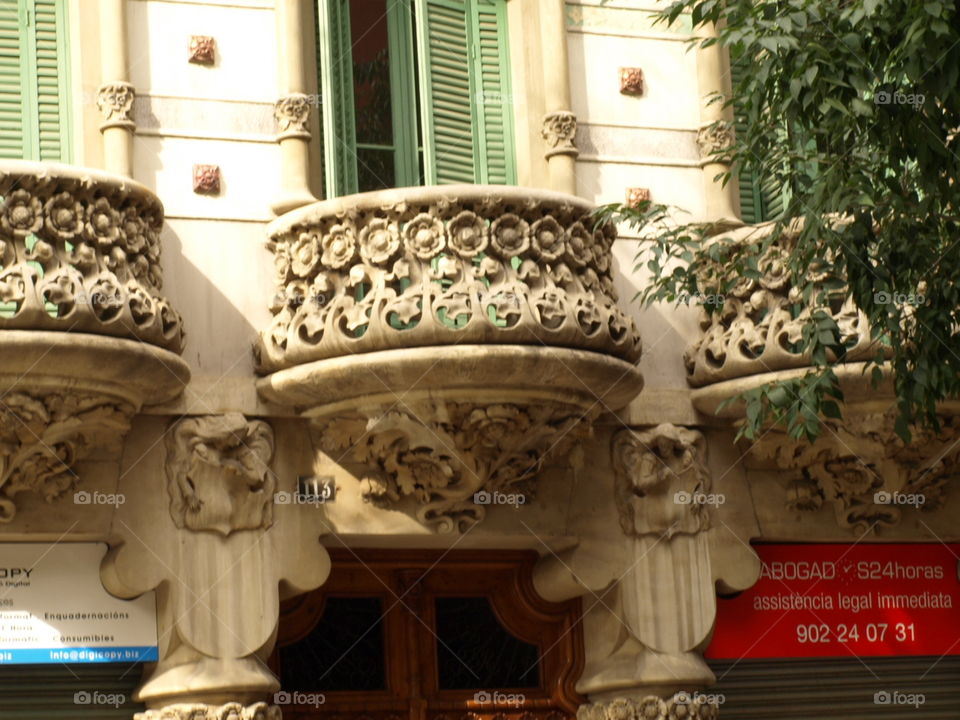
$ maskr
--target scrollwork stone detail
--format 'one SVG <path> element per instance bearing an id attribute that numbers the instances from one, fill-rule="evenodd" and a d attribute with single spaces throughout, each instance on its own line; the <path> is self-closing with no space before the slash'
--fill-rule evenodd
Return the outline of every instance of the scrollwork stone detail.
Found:
<path id="1" fill-rule="evenodd" d="M 727 121 L 718 121 L 699 129 L 696 140 L 701 159 L 705 162 L 718 162 L 726 163 L 731 160 L 727 155 L 735 143 L 735 134 L 733 125 Z"/>
<path id="2" fill-rule="evenodd" d="M 235 701 L 221 705 L 212 705 L 197 703 L 174 704 L 158 709 L 152 709 L 134 714 L 134 720 L 282 720 L 282 712 L 279 707 L 262 702 L 246 705 Z"/>
<path id="3" fill-rule="evenodd" d="M 715 315 L 702 308 L 700 324 L 703 334 L 684 354 L 689 383 L 697 387 L 745 376 L 809 366 L 811 361 L 808 353 L 801 352 L 802 330 L 816 308 L 806 305 L 791 282 L 787 259 L 796 236 L 796 228 L 786 228 L 769 246 L 758 262 L 759 279 L 741 278 L 725 296 L 722 311 Z M 820 310 L 830 313 L 840 329 L 841 339 L 847 349 L 844 362 L 854 362 L 875 356 L 879 346 L 871 339 L 869 322 L 842 289 L 830 291 L 831 303 Z M 735 241 L 763 242 L 775 228 L 771 225 L 750 228 L 728 234 Z M 825 284 L 833 279 L 825 269 L 811 270 L 813 281 Z"/>
<path id="4" fill-rule="evenodd" d="M 778 469 L 797 471 L 785 486 L 787 509 L 801 513 L 816 513 L 824 505 L 832 505 L 837 523 L 859 535 L 898 525 L 904 514 L 936 510 L 944 504 L 947 486 L 958 476 L 957 466 L 960 461 L 960 417 L 940 417 L 941 431 L 915 429 L 912 442 L 908 445 L 894 432 L 895 410 L 885 413 L 853 414 L 843 423 L 829 421 L 818 439 L 811 443 L 799 443 L 777 428 L 767 432 L 751 447 L 750 454 L 753 460 L 775 464 Z"/>
<path id="5" fill-rule="evenodd" d="M 719 701 L 717 697 L 698 693 L 690 693 L 681 691 L 666 699 L 653 695 L 638 697 L 617 697 L 611 700 L 584 704 L 579 707 L 577 713 L 577 720 L 717 720 L 719 716 Z"/>
<path id="6" fill-rule="evenodd" d="M 579 408 L 557 404 L 518 405 L 442 402 L 404 407 L 403 412 L 388 407 L 358 415 L 313 421 L 321 449 L 337 457 L 347 453 L 372 471 L 361 481 L 364 499 L 380 507 L 390 507 L 408 497 L 418 502 L 417 519 L 441 532 L 464 531 L 485 517 L 484 501 L 496 493 L 512 493 L 525 498 L 533 493 L 533 482 L 547 458 L 559 458 L 569 452 L 574 442 L 590 434 L 589 415 Z"/>
<path id="7" fill-rule="evenodd" d="M 100 127 L 101 131 L 113 127 L 119 127 L 131 129 L 135 129 L 135 123 L 131 117 L 132 109 L 135 97 L 135 89 L 132 84 L 125 82 L 114 82 L 102 85 L 98 88 L 96 102 L 104 120 Z"/>
<path id="8" fill-rule="evenodd" d="M 636 362 L 641 353 L 640 339 L 634 322 L 617 305 L 611 273 L 611 249 L 616 230 L 611 225 L 594 231 L 590 205 L 562 195 L 477 187 L 446 194 L 439 187 L 365 194 L 319 204 L 289 214 L 274 224 L 268 246 L 274 255 L 277 285 L 271 325 L 263 332 L 257 349 L 260 372 L 271 372 L 307 362 L 379 350 L 460 343 L 540 344 L 596 351 Z"/>
<path id="9" fill-rule="evenodd" d="M 571 155 L 575 157 L 580 154 L 575 144 L 575 139 L 577 128 L 577 119 L 575 114 L 569 111 L 559 111 L 546 114 L 543 119 L 541 134 L 542 138 L 546 141 L 548 148 L 545 154 L 546 158 L 561 154 Z"/>
<path id="10" fill-rule="evenodd" d="M 0 329 L 63 330 L 132 338 L 176 352 L 183 350 L 182 320 L 167 299 L 158 294 L 163 284 L 160 263 L 160 234 L 163 223 L 163 209 L 158 199 L 136 183 L 83 171 L 57 174 L 37 164 L 35 173 L 0 170 L 0 300 L 9 306 L 0 319 Z"/>
<path id="11" fill-rule="evenodd" d="M 93 450 L 117 446 L 128 430 L 136 408 L 124 401 L 108 396 L 90 393 L 31 393 L 12 390 L 0 399 L 0 487 L 4 496 L 0 499 L 0 522 L 11 522 L 16 514 L 15 495 L 27 491 L 39 493 L 49 502 L 61 497 L 76 486 L 78 479 L 73 467 Z"/>
<path id="12" fill-rule="evenodd" d="M 239 412 L 224 415 L 193 418 L 179 422 L 167 438 L 167 471 L 170 512 L 176 526 L 197 531 L 213 531 L 225 536 L 240 530 L 265 529 L 271 525 L 276 480 L 268 465 L 273 452 L 273 431 L 265 421 L 248 421 Z"/>
<path id="13" fill-rule="evenodd" d="M 290 137 L 297 137 L 307 139 L 311 137 L 308 127 L 311 109 L 310 96 L 300 93 L 292 93 L 281 98 L 275 103 L 274 114 L 279 130 L 278 140 Z"/>

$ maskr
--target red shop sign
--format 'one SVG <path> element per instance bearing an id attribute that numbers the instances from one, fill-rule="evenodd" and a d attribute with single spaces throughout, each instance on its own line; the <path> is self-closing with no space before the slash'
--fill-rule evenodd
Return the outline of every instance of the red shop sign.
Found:
<path id="1" fill-rule="evenodd" d="M 769 544 L 753 546 L 763 563 L 762 575 L 753 587 L 731 599 L 719 599 L 714 637 L 705 655 L 710 658 L 762 658 L 938 655 L 960 655 L 960 582 L 957 575 L 960 544 L 831 544 L 819 545 Z"/>

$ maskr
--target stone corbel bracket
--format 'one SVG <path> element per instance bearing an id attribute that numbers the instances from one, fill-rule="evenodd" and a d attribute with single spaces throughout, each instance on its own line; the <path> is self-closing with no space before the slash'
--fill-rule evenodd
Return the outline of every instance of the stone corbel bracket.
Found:
<path id="1" fill-rule="evenodd" d="M 166 474 L 143 478 L 123 489 L 128 499 L 118 513 L 112 546 L 100 569 L 106 589 L 118 597 L 131 598 L 154 589 L 158 594 L 159 661 L 136 696 L 149 707 L 142 720 L 177 718 L 229 720 L 274 720 L 280 713 L 264 701 L 280 687 L 265 663 L 275 640 L 282 589 L 284 598 L 314 589 L 324 582 L 330 570 L 329 556 L 318 540 L 324 528 L 320 514 L 303 516 L 290 506 L 274 510 L 275 492 L 281 483 L 288 492 L 298 472 L 291 447 L 278 454 L 279 474 L 270 467 L 275 438 L 268 423 L 235 414 L 203 416 L 180 421 L 170 429 L 166 446 Z M 165 480 L 170 514 L 156 511 Z M 139 441 L 149 445 L 154 439 L 142 436 Z"/>
<path id="2" fill-rule="evenodd" d="M 590 593 L 601 599 L 603 604 L 586 620 L 595 631 L 617 635 L 615 628 L 626 627 L 630 634 L 613 644 L 601 642 L 589 650 L 587 665 L 577 690 L 597 701 L 618 703 L 617 697 L 625 696 L 632 710 L 621 717 L 648 717 L 633 711 L 651 695 L 659 699 L 650 706 L 669 712 L 671 693 L 709 685 L 714 678 L 700 656 L 715 621 L 717 587 L 726 592 L 746 589 L 759 578 L 760 561 L 747 542 L 748 531 L 738 536 L 722 518 L 707 463 L 705 437 L 697 431 L 664 423 L 654 428 L 616 431 L 611 440 L 612 483 L 606 483 L 613 493 L 620 525 L 598 516 L 586 521 L 587 535 L 578 547 L 559 557 L 545 557 L 537 567 L 533 581 L 541 595 L 554 601 Z M 589 713 L 602 710 L 607 705 L 583 711 Z"/>

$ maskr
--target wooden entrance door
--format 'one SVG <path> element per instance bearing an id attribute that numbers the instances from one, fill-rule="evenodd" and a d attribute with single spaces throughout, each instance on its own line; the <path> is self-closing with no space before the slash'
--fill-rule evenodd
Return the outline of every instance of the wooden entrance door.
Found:
<path id="1" fill-rule="evenodd" d="M 322 589 L 287 602 L 282 609 L 277 647 L 271 663 L 282 684 L 284 720 L 572 720 L 581 701 L 573 686 L 583 667 L 579 600 L 553 604 L 537 596 L 530 577 L 537 554 L 522 552 L 331 550 L 333 570 Z"/>

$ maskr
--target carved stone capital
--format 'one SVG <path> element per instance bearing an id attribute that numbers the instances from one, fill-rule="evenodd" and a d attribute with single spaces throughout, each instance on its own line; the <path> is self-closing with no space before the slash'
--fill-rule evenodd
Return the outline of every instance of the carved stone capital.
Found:
<path id="1" fill-rule="evenodd" d="M 264 421 L 248 421 L 239 412 L 225 415 L 193 418 L 179 422 L 167 437 L 167 473 L 171 515 L 177 528 L 199 531 L 213 531 L 225 536 L 240 530 L 267 529 L 272 523 L 276 478 L 267 466 L 273 453 L 273 433 L 271 427 Z"/>
<path id="2" fill-rule="evenodd" d="M 574 142 L 577 128 L 577 120 L 575 114 L 569 111 L 559 111 L 546 114 L 543 119 L 541 134 L 542 138 L 546 141 L 548 148 L 545 154 L 546 158 L 561 154 L 571 155 L 575 157 L 579 155 L 579 151 L 576 147 Z"/>
<path id="3" fill-rule="evenodd" d="M 681 691 L 665 699 L 653 694 L 641 697 L 617 697 L 611 700 L 584 704 L 579 707 L 576 720 L 716 720 L 719 716 L 719 701 L 717 696 Z"/>
<path id="4" fill-rule="evenodd" d="M 860 534 L 899 524 L 904 514 L 935 510 L 944 504 L 948 483 L 956 473 L 956 465 L 960 458 L 960 417 L 942 417 L 940 432 L 917 430 L 910 445 L 905 444 L 894 431 L 895 411 L 883 413 L 849 414 L 843 423 L 831 421 L 814 443 L 799 443 L 777 428 L 767 432 L 750 449 L 751 460 L 775 464 L 778 469 L 796 471 L 786 488 L 785 501 L 788 509 L 801 512 L 817 512 L 825 505 L 832 505 L 838 525 Z"/>
<path id="5" fill-rule="evenodd" d="M 570 451 L 574 442 L 589 434 L 588 415 L 580 408 L 555 404 L 485 404 L 441 402 L 410 407 L 404 403 L 405 412 L 387 408 L 352 417 L 338 417 L 315 422 L 320 446 L 329 453 L 340 454 L 349 450 L 354 460 L 365 464 L 372 471 L 362 482 L 364 499 L 384 508 L 411 496 L 420 505 L 416 518 L 442 532 L 463 531 L 483 519 L 487 504 L 505 502 L 520 505 L 534 492 L 533 482 L 547 458 L 561 456 Z"/>
<path id="6" fill-rule="evenodd" d="M 705 162 L 716 162 L 727 163 L 730 159 L 725 155 L 733 146 L 735 138 L 733 125 L 726 121 L 718 121 L 699 129 L 697 136 L 697 143 L 701 159 Z"/>
<path id="7" fill-rule="evenodd" d="M 612 450 L 616 484 L 615 498 L 623 531 L 628 535 L 638 537 L 650 535 L 671 537 L 676 534 L 696 534 L 709 528 L 710 477 L 706 467 L 706 442 L 701 432 L 663 423 L 653 429 L 640 432 L 625 429 L 614 436 Z"/>
<path id="8" fill-rule="evenodd" d="M 282 711 L 276 706 L 262 702 L 246 705 L 236 702 L 220 705 L 196 704 L 177 704 L 169 705 L 160 709 L 153 709 L 134 714 L 134 720 L 282 720 Z"/>
<path id="9" fill-rule="evenodd" d="M 296 137 L 307 139 L 311 137 L 308 126 L 311 109 L 309 96 L 301 93 L 294 93 L 281 98 L 275 103 L 274 114 L 279 129 L 278 140 L 290 137 Z"/>
<path id="10" fill-rule="evenodd" d="M 19 390 L 6 393 L 0 399 L 0 490 L 0 523 L 10 522 L 17 511 L 13 499 L 16 494 L 27 491 L 40 493 L 49 503 L 75 489 L 79 478 L 73 470 L 75 463 L 87 456 L 91 451 L 118 447 L 129 428 L 135 407 L 115 397 L 91 393 L 51 392 L 42 393 Z"/>
<path id="11" fill-rule="evenodd" d="M 120 127 L 132 129 L 136 127 L 130 115 L 135 97 L 135 89 L 133 85 L 127 82 L 114 82 L 99 86 L 97 94 L 97 105 L 105 121 L 100 126 L 101 131 L 113 127 Z"/>

